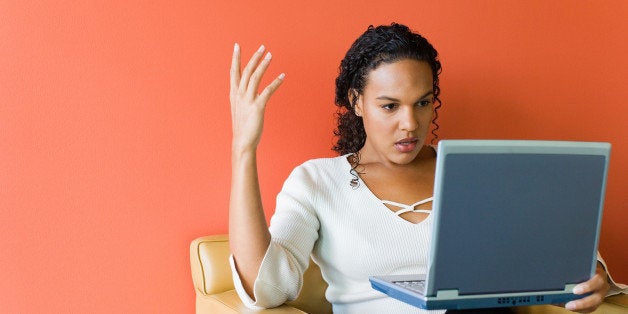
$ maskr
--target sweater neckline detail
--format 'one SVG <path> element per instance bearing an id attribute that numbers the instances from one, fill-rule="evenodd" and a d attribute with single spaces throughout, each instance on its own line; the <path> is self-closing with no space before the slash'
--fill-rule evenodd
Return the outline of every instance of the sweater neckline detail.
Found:
<path id="1" fill-rule="evenodd" d="M 415 207 L 433 201 L 433 197 L 429 197 L 427 198 L 409 205 L 404 204 L 386 200 L 379 200 L 384 204 L 402 208 L 399 210 L 394 212 L 395 215 L 399 216 L 404 213 L 409 212 L 420 213 L 431 214 L 431 210 L 421 209 L 415 209 Z"/>
<path id="2" fill-rule="evenodd" d="M 358 180 L 362 182 L 357 188 L 353 188 L 354 192 L 366 193 L 369 197 L 380 204 L 382 208 L 386 210 L 386 215 L 391 215 L 398 221 L 416 226 L 426 223 L 431 217 L 431 210 L 419 209 L 415 209 L 415 207 L 432 201 L 434 197 L 429 197 L 409 205 L 386 200 L 382 200 L 375 195 L 358 175 Z M 428 214 L 427 218 L 415 223 L 398 216 L 407 212 L 415 212 Z M 348 157 L 353 154 L 350 153 L 340 156 L 343 163 L 344 172 L 351 178 L 346 182 L 350 182 L 350 180 L 355 179 L 350 172 L 352 168 L 351 164 L 348 159 Z M 385 204 L 403 208 L 395 212 L 388 208 Z"/>

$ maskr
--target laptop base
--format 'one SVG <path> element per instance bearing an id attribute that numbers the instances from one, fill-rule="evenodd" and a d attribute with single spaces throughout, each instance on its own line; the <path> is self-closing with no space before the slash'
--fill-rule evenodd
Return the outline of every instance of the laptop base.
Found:
<path id="1" fill-rule="evenodd" d="M 586 295 L 577 295 L 570 292 L 574 285 L 567 285 L 564 290 L 554 292 L 544 292 L 540 294 L 532 292 L 526 293 L 518 293 L 493 295 L 489 294 L 485 295 L 463 296 L 458 295 L 457 292 L 450 293 L 449 291 L 439 292 L 438 296 L 432 297 L 426 297 L 414 291 L 407 289 L 400 289 L 398 285 L 377 277 L 370 277 L 369 280 L 373 288 L 395 299 L 426 310 L 446 309 L 453 310 L 508 307 L 537 305 L 550 304 L 563 304 L 583 297 Z"/>

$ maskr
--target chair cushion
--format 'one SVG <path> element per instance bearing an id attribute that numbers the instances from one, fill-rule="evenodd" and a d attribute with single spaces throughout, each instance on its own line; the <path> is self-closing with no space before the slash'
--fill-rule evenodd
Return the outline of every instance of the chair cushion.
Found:
<path id="1" fill-rule="evenodd" d="M 258 311 L 247 308 L 242 302 L 235 290 L 231 290 L 217 294 L 204 296 L 197 294 L 196 307 L 196 314 L 208 314 L 253 313 L 295 314 L 302 314 L 307 313 L 296 308 L 285 305 L 276 308 L 260 310 Z M 309 312 L 313 314 L 318 312 Z"/>

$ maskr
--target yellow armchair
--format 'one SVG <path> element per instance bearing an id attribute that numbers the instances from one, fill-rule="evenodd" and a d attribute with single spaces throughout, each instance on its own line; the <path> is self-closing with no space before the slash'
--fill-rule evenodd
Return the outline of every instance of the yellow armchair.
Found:
<path id="1" fill-rule="evenodd" d="M 227 235 L 213 235 L 194 239 L 190 246 L 190 255 L 191 269 L 196 295 L 196 314 L 251 313 L 332 313 L 331 304 L 326 300 L 324 295 L 327 285 L 322 278 L 319 267 L 311 261 L 310 266 L 304 275 L 304 285 L 297 299 L 276 308 L 257 311 L 250 310 L 244 306 L 234 289 L 229 262 L 229 244 Z M 619 295 L 607 298 L 603 304 L 593 313 L 600 314 L 628 314 L 628 295 Z M 543 313 L 554 314 L 573 313 L 560 307 L 549 305 L 542 305 L 538 306 L 527 306 L 513 308 L 514 313 L 539 314 Z"/>
<path id="2" fill-rule="evenodd" d="M 234 289 L 229 262 L 229 244 L 227 235 L 213 235 L 195 239 L 190 246 L 190 258 L 192 275 L 196 293 L 196 314 L 250 313 L 332 313 L 331 304 L 326 300 L 324 295 L 327 285 L 322 278 L 320 270 L 316 264 L 312 262 L 304 275 L 304 284 L 298 298 L 279 307 L 260 311 L 253 311 L 244 306 Z"/>

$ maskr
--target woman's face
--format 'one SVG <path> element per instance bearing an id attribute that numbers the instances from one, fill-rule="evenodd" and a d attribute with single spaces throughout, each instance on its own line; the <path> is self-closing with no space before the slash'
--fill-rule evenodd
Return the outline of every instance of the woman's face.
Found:
<path id="1" fill-rule="evenodd" d="M 362 94 L 358 96 L 355 110 L 357 115 L 362 116 L 366 135 L 366 141 L 364 146 L 361 150 L 361 159 L 365 162 L 381 162 L 387 164 L 408 164 L 414 160 L 423 146 L 432 120 L 434 97 L 432 72 L 428 63 L 409 59 L 403 59 L 392 63 L 383 63 L 368 74 L 366 85 Z"/>

